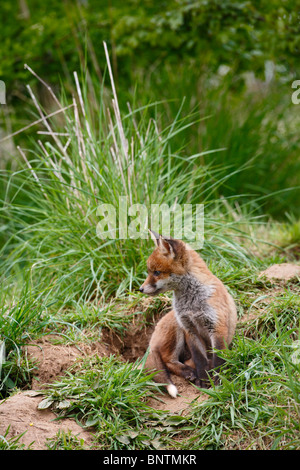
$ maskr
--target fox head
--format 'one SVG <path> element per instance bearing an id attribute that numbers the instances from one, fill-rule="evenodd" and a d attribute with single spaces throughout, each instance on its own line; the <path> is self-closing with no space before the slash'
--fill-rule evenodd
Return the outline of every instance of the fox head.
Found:
<path id="1" fill-rule="evenodd" d="M 181 276 L 187 272 L 188 258 L 187 249 L 185 243 L 180 240 L 169 238 L 165 238 L 150 230 L 151 237 L 154 241 L 156 248 L 150 256 L 147 261 L 148 276 L 142 285 L 139 290 L 144 293 L 150 295 L 157 295 L 162 292 L 175 289 L 179 281 Z"/>

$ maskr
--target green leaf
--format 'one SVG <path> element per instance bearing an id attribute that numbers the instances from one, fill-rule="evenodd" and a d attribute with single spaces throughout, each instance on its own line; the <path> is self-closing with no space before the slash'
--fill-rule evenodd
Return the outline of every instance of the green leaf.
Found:
<path id="1" fill-rule="evenodd" d="M 58 403 L 56 406 L 57 409 L 61 410 L 69 408 L 71 404 L 71 401 L 69 400 L 63 400 L 59 402 Z"/>
<path id="2" fill-rule="evenodd" d="M 51 398 L 48 397 L 44 399 L 38 404 L 38 409 L 41 410 L 49 408 L 53 403 L 55 401 Z"/>
<path id="3" fill-rule="evenodd" d="M 130 440 L 128 436 L 124 435 L 120 436 L 116 436 L 116 439 L 123 444 L 127 445 L 130 444 Z"/>

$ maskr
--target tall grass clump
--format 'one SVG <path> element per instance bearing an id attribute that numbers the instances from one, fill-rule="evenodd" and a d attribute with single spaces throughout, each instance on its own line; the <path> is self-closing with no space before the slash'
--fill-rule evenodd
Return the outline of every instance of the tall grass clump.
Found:
<path id="1" fill-rule="evenodd" d="M 161 130 L 158 124 L 158 102 L 132 110 L 128 103 L 128 112 L 121 114 L 107 50 L 105 45 L 108 68 L 102 84 L 94 86 L 83 72 L 80 78 L 74 71 L 76 94 L 68 99 L 64 91 L 58 100 L 51 88 L 27 66 L 28 70 L 45 86 L 55 106 L 55 111 L 47 115 L 29 85 L 27 87 L 37 114 L 34 123 L 41 126 L 32 149 L 18 148 L 25 165 L 19 170 L 5 173 L 7 187 L 2 203 L 1 216 L 6 225 L 5 243 L 1 249 L 2 279 L 9 275 L 30 276 L 32 286 L 52 292 L 58 305 L 66 304 L 76 298 L 79 302 L 131 290 L 137 286 L 145 271 L 145 259 L 149 252 L 149 241 L 121 237 L 117 227 L 115 239 L 98 235 L 97 226 L 101 219 L 98 209 L 101 204 L 109 204 L 119 216 L 121 198 L 131 207 L 139 208 L 133 204 L 143 204 L 148 208 L 153 204 L 167 204 L 170 208 L 177 204 L 204 204 L 205 224 L 205 236 L 204 255 L 221 258 L 225 261 L 248 264 L 249 258 L 240 241 L 247 236 L 248 212 L 241 209 L 238 215 L 231 209 L 234 198 L 216 200 L 211 197 L 217 187 L 231 177 L 230 171 L 225 177 L 222 168 L 202 163 L 203 153 L 188 155 L 185 150 L 185 130 L 202 119 L 197 112 L 182 117 L 180 108 L 172 123 Z M 104 84 L 108 78 L 112 92 L 112 100 Z M 182 146 L 175 148 L 173 140 L 182 137 Z M 221 152 L 223 149 L 211 149 L 204 153 Z M 141 231 L 149 228 L 152 221 L 148 220 L 148 227 L 140 227 Z M 239 194 L 239 210 L 244 205 Z M 126 214 L 128 226 L 132 219 Z"/>

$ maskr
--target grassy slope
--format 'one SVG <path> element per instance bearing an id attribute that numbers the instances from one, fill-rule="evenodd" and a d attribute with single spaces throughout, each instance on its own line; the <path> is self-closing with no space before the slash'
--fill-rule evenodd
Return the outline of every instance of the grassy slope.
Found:
<path id="1" fill-rule="evenodd" d="M 240 320 L 231 350 L 223 353 L 228 363 L 222 373 L 222 385 L 208 391 L 210 398 L 206 401 L 193 404 L 188 414 L 180 416 L 149 409 L 145 400 L 157 388 L 136 367 L 136 363 L 127 363 L 117 357 L 103 358 L 91 357 L 80 362 L 45 392 L 46 406 L 50 406 L 60 414 L 71 416 L 86 424 L 94 426 L 96 448 L 109 449 L 144 449 L 167 448 L 192 449 L 294 449 L 300 446 L 299 419 L 299 365 L 293 362 L 292 356 L 297 350 L 299 311 L 299 279 L 285 283 L 265 281 L 256 277 L 260 269 L 274 262 L 297 261 L 290 255 L 281 257 L 273 251 L 260 259 L 259 266 L 234 268 L 211 262 L 210 266 L 227 284 L 234 296 L 238 306 Z M 142 322 L 151 322 L 151 314 L 160 306 L 159 299 L 154 302 L 150 315 L 142 307 L 140 294 L 132 294 L 128 297 L 113 300 L 100 311 L 88 302 L 74 304 L 57 315 L 43 315 L 43 321 L 32 322 L 23 309 L 23 314 L 28 320 L 27 335 L 39 337 L 43 325 L 46 332 L 55 332 L 62 335 L 62 340 L 76 344 L 82 341 L 95 341 L 95 333 L 101 325 L 110 327 L 126 336 L 126 330 L 133 320 L 127 312 L 135 310 L 147 314 Z M 30 377 L 29 365 L 15 358 L 14 378 L 17 371 L 21 387 Z M 73 436 L 59 436 L 51 443 L 52 448 L 76 448 L 79 444 Z M 8 364 L 13 368 L 14 360 L 13 355 Z"/>

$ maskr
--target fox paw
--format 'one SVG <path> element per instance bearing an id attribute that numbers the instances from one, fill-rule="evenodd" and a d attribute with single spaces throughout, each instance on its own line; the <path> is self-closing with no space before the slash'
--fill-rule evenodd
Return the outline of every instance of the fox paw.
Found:
<path id="1" fill-rule="evenodd" d="M 196 372 L 195 370 L 191 368 L 187 368 L 183 373 L 183 377 L 187 380 L 192 381 L 192 382 L 196 380 L 197 376 L 196 377 Z"/>
<path id="2" fill-rule="evenodd" d="M 210 384 L 209 380 L 205 379 L 201 379 L 197 378 L 195 382 L 195 385 L 200 388 L 207 389 L 209 388 L 211 384 Z"/>

